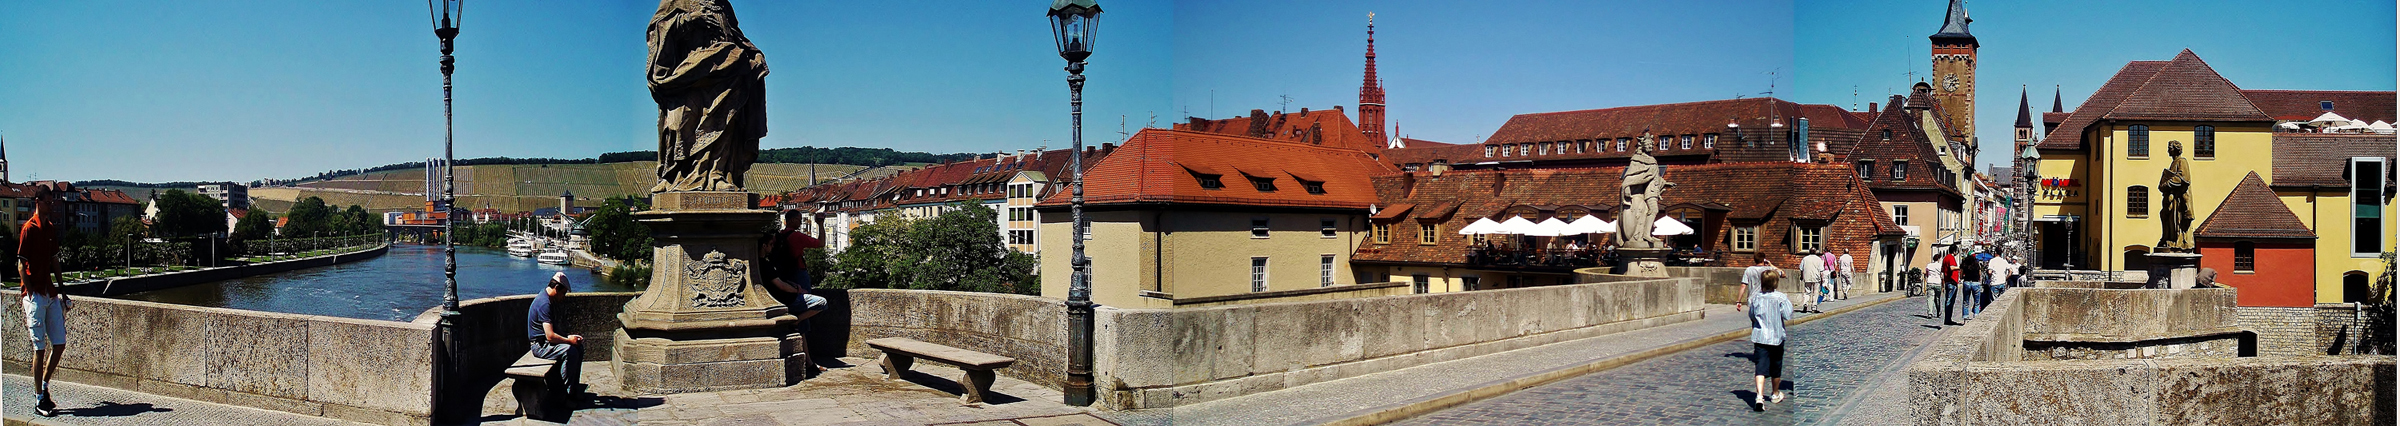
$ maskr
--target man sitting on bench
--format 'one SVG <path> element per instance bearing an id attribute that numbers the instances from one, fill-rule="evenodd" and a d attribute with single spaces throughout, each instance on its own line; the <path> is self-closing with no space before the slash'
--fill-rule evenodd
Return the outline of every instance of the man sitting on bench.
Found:
<path id="1" fill-rule="evenodd" d="M 553 320 L 552 306 L 555 298 L 564 296 L 568 289 L 567 277 L 563 272 L 555 273 L 544 290 L 536 294 L 530 305 L 527 320 L 529 331 L 530 351 L 535 357 L 559 361 L 558 369 L 562 371 L 563 380 L 557 384 L 565 385 L 564 389 L 571 392 L 580 381 L 580 366 L 583 356 L 583 337 L 579 335 L 560 335 Z"/>

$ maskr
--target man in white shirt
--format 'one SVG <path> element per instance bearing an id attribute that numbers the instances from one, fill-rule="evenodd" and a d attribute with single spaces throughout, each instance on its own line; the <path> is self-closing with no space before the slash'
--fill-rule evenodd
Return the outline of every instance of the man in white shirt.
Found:
<path id="1" fill-rule="evenodd" d="M 1765 272 L 1777 269 L 1762 255 L 1754 255 L 1754 265 L 1745 269 L 1741 279 L 1743 285 L 1741 301 L 1736 302 L 1737 311 L 1744 310 L 1748 301 L 1752 295 L 1758 294 L 1762 286 Z"/>
<path id="2" fill-rule="evenodd" d="M 1850 298 L 1850 293 L 1855 285 L 1854 276 L 1854 259 L 1843 249 L 1839 249 L 1836 261 L 1836 266 L 1838 283 L 1835 288 L 1836 299 L 1846 300 Z"/>
<path id="3" fill-rule="evenodd" d="M 1806 256 L 1802 258 L 1800 267 L 1803 283 L 1803 290 L 1800 304 L 1805 312 L 1821 312 L 1817 307 L 1822 300 L 1821 296 L 1823 292 L 1826 275 L 1826 265 L 1823 257 L 1813 251 Z"/>
<path id="4" fill-rule="evenodd" d="M 2010 279 L 2014 276 L 2017 267 L 2007 256 L 1995 256 L 1985 267 L 1987 280 L 1986 287 L 1993 296 L 1982 301 L 1987 306 L 1991 298 L 1996 298 L 2005 291 Z"/>

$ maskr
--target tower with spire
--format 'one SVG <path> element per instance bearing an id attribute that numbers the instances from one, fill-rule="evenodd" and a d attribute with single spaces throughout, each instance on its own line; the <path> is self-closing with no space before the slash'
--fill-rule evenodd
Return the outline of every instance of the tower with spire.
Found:
<path id="1" fill-rule="evenodd" d="M 2028 145 L 2034 142 L 2034 126 L 2027 93 L 2025 89 L 2021 87 L 2020 100 L 2020 107 L 2015 121 L 2014 138 L 2015 145 L 2011 152 L 2021 152 Z"/>
<path id="2" fill-rule="evenodd" d="M 1367 24 L 1367 47 L 1365 55 L 1365 69 L 1363 82 L 1360 92 L 1358 125 L 1370 142 L 1392 148 L 1397 148 L 1387 136 L 1384 129 L 1385 93 L 1376 70 L 1376 54 L 1374 48 L 1374 14 L 1369 12 Z"/>
<path id="3" fill-rule="evenodd" d="M 1972 21 L 1968 16 L 1962 0 L 1950 0 L 1944 24 L 1939 31 L 1929 37 L 1931 41 L 1933 81 L 1935 99 L 1942 107 L 1948 121 L 1961 134 L 1975 136 L 1974 106 L 1975 94 L 1975 65 L 1979 44 L 1967 27 Z"/>

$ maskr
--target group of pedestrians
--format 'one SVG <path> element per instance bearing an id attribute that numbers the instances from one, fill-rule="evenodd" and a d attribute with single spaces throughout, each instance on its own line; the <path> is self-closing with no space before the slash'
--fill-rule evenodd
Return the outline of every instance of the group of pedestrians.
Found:
<path id="1" fill-rule="evenodd" d="M 1960 321 L 1971 320 L 2008 288 L 2017 285 L 2015 281 L 2020 276 L 2023 265 L 2014 256 L 2004 256 L 1991 252 L 1988 248 L 1960 245 L 1953 249 L 1940 249 L 1924 268 L 1924 280 L 1931 294 L 1927 298 L 1929 317 L 1939 317 L 1944 325 L 1961 325 Z"/>

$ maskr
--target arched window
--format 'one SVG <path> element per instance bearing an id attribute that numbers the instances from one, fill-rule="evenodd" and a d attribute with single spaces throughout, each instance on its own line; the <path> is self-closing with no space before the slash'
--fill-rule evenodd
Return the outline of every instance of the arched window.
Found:
<path id="1" fill-rule="evenodd" d="M 2145 125 L 2133 125 L 2128 128 L 2127 148 L 2128 156 L 2133 157 L 2146 157 L 2150 156 L 2149 138 L 2149 126 Z"/>
<path id="2" fill-rule="evenodd" d="M 2126 199 L 2126 215 L 2130 217 L 2147 217 L 2149 213 L 2148 208 L 2148 188 L 2143 186 L 2135 185 L 2127 188 Z"/>
<path id="3" fill-rule="evenodd" d="M 2343 301 L 2353 303 L 2366 301 L 2374 298 L 2369 283 L 2368 275 L 2362 271 L 2350 271 L 2343 274 Z"/>
<path id="4" fill-rule="evenodd" d="M 2256 256 L 2254 243 L 2247 241 L 2235 242 L 2234 268 L 2236 272 L 2255 272 L 2255 258 Z"/>
<path id="5" fill-rule="evenodd" d="M 2216 156 L 2216 143 L 2213 126 L 2202 125 L 2194 127 L 2194 158 L 2212 158 Z"/>

